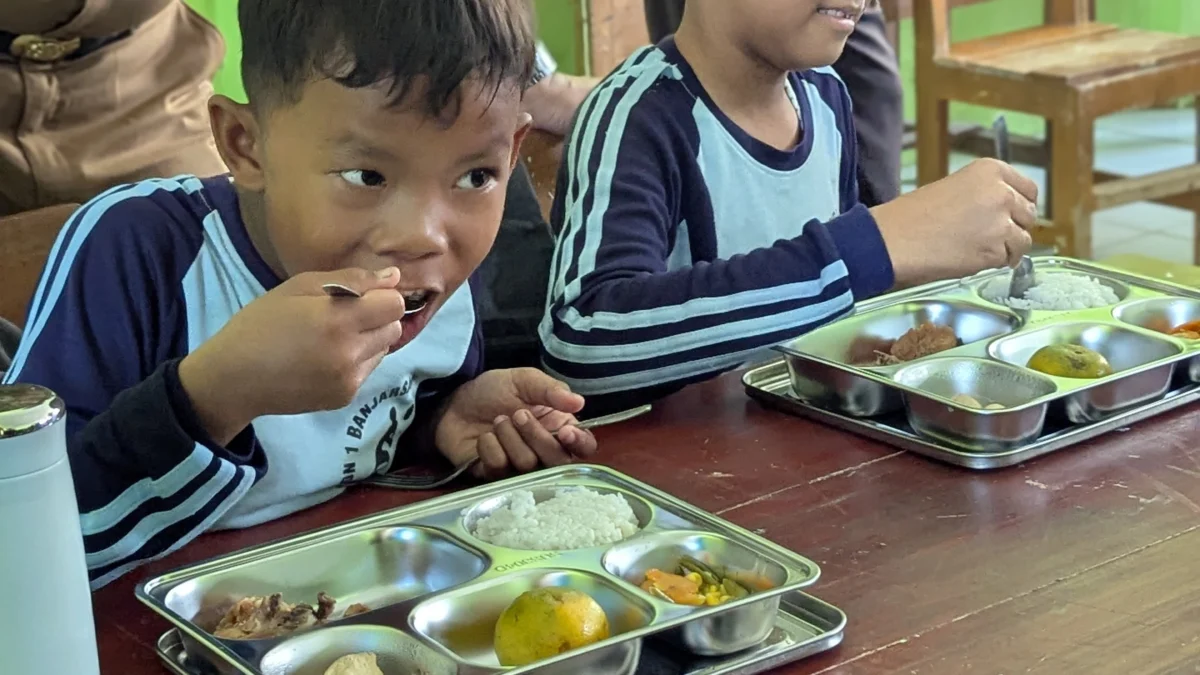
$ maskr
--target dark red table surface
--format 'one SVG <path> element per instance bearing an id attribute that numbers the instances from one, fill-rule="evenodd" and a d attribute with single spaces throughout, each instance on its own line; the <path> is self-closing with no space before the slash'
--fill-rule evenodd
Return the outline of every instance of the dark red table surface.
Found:
<path id="1" fill-rule="evenodd" d="M 823 575 L 810 592 L 843 609 L 850 617 L 844 644 L 832 651 L 776 671 L 782 673 L 1200 673 L 1200 415 L 1180 411 L 1027 464 L 984 474 L 951 467 L 765 408 L 744 396 L 739 378 L 731 375 L 677 394 L 637 420 L 596 430 L 604 452 L 599 460 L 801 553 L 821 564 Z M 432 495 L 363 488 L 301 514 L 254 529 L 206 535 L 179 552 L 97 592 L 94 597 L 103 673 L 117 675 L 162 674 L 154 642 L 170 626 L 134 599 L 136 581 L 188 563 L 409 503 Z"/>

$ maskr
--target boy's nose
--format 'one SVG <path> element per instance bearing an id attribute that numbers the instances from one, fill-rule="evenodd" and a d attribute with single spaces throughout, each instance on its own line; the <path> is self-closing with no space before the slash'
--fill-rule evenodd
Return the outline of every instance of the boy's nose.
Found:
<path id="1" fill-rule="evenodd" d="M 433 209 L 419 209 L 419 217 L 413 217 L 413 212 L 397 218 L 394 225 L 390 227 L 383 243 L 384 253 L 398 262 L 416 260 L 444 254 L 448 248 L 448 237 L 444 219 Z"/>

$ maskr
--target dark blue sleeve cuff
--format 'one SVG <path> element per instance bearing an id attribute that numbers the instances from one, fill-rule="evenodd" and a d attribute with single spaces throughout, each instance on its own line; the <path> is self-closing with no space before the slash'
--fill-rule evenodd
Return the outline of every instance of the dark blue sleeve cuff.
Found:
<path id="1" fill-rule="evenodd" d="M 159 369 L 165 389 L 167 403 L 182 430 L 192 439 L 212 451 L 217 455 L 239 465 L 254 464 L 262 458 L 252 426 L 248 426 L 233 439 L 227 447 L 223 447 L 216 443 L 203 427 L 189 397 L 180 380 L 178 371 L 181 359 L 174 359 L 163 364 Z"/>
<path id="2" fill-rule="evenodd" d="M 873 216 L 866 206 L 859 204 L 826 225 L 848 271 L 851 288 L 856 301 L 867 299 L 889 291 L 895 284 L 894 270 L 885 243 Z"/>

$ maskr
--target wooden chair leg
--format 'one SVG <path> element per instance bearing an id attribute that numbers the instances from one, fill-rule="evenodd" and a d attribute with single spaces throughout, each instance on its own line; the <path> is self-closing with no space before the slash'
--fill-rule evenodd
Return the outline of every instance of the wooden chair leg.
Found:
<path id="1" fill-rule="evenodd" d="M 1049 202 L 1049 216 L 1053 226 L 1049 232 L 1038 238 L 1038 243 L 1050 243 L 1057 247 L 1059 255 L 1088 259 L 1093 256 L 1091 222 L 1093 208 L 1094 120 L 1075 112 L 1062 118 L 1047 120 L 1047 130 L 1049 150 L 1048 187 L 1051 198 Z M 1045 240 L 1048 233 L 1050 241 Z"/>
<path id="2" fill-rule="evenodd" d="M 917 151 L 917 177 L 919 187 L 941 179 L 948 175 L 950 146 L 949 139 L 949 101 L 928 95 L 922 95 L 918 87 L 917 125 L 916 143 Z"/>

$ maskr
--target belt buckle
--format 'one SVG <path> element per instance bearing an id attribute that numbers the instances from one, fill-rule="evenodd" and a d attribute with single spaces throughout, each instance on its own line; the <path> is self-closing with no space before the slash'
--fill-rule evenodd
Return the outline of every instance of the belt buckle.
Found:
<path id="1" fill-rule="evenodd" d="M 81 39 L 77 37 L 69 40 L 60 40 L 33 34 L 23 34 L 13 39 L 9 49 L 10 53 L 16 58 L 43 63 L 52 63 L 68 57 L 79 49 L 81 45 Z"/>

